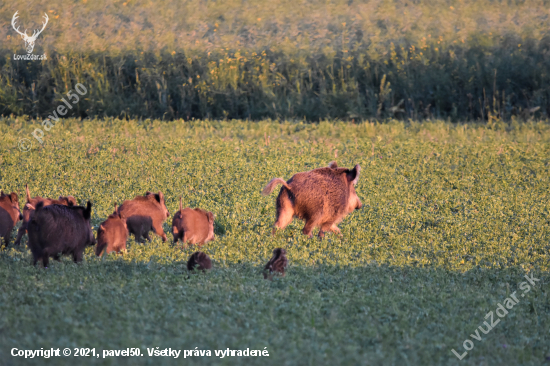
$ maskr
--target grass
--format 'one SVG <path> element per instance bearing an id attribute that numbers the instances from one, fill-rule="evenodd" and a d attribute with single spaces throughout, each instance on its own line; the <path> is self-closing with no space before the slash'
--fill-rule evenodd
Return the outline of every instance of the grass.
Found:
<path id="1" fill-rule="evenodd" d="M 27 117 L 0 119 L 0 189 L 22 193 L 27 182 L 33 195 L 54 196 L 73 194 L 81 203 L 89 199 L 94 203 L 92 221 L 94 229 L 111 213 L 113 204 L 150 190 L 164 192 L 170 212 L 176 211 L 180 194 L 185 205 L 210 210 L 216 214 L 216 240 L 203 248 L 213 259 L 214 269 L 205 275 L 188 276 L 184 264 L 195 248 L 174 247 L 155 236 L 151 244 L 140 245 L 130 239 L 127 255 L 97 258 L 88 247 L 83 264 L 75 265 L 67 258 L 47 269 L 32 267 L 29 249 L 9 247 L 0 253 L 0 359 L 4 365 L 75 363 L 75 358 L 25 359 L 10 356 L 11 349 L 69 348 L 123 349 L 137 346 L 147 356 L 147 347 L 182 349 L 268 349 L 270 358 L 248 358 L 246 364 L 343 364 L 423 364 L 540 365 L 550 357 L 549 308 L 550 211 L 549 200 L 550 130 L 547 122 L 488 126 L 453 124 L 440 121 L 422 124 L 397 122 L 349 124 L 336 121 L 317 124 L 231 121 L 126 121 L 111 119 L 86 121 L 64 120 L 45 134 L 45 147 L 25 153 L 18 151 L 17 142 L 35 127 Z M 294 173 L 326 165 L 334 159 L 342 166 L 362 165 L 357 191 L 364 208 L 346 217 L 340 226 L 344 238 L 328 235 L 324 241 L 306 239 L 301 233 L 302 222 L 296 221 L 275 237 L 269 236 L 275 213 L 275 194 L 264 198 L 259 191 L 272 177 L 290 178 Z M 468 336 L 515 290 L 528 272 L 541 280 L 480 343 Z M 242 364 L 243 359 L 214 357 L 179 360 L 157 357 L 95 359 L 79 357 L 78 364 Z M 286 247 L 289 259 L 287 276 L 271 282 L 263 280 L 261 269 L 274 247 Z M 475 346 L 460 363 L 450 349 L 463 353 L 464 339 L 471 339 Z"/>
<path id="2" fill-rule="evenodd" d="M 84 83 L 91 92 L 77 107 L 79 115 L 171 119 L 212 118 L 245 119 L 286 118 L 318 121 L 328 118 L 351 120 L 395 118 L 403 119 L 450 118 L 454 121 L 503 119 L 509 120 L 514 116 L 546 118 L 550 112 L 549 68 L 550 30 L 547 0 L 508 1 L 472 0 L 433 1 L 379 0 L 366 2 L 337 0 L 328 2 L 310 1 L 257 1 L 250 5 L 239 0 L 215 1 L 190 0 L 184 3 L 173 1 L 80 1 L 69 4 L 60 0 L 32 0 L 27 7 L 17 9 L 10 3 L 0 4 L 0 18 L 6 26 L 0 29 L 0 114 L 43 116 L 51 111 L 52 101 L 58 101 L 78 83 Z M 16 9 L 20 16 L 19 22 L 24 28 L 41 27 L 43 12 L 47 13 L 50 19 L 47 27 L 38 39 L 35 54 L 46 54 L 49 60 L 38 62 L 15 61 L 13 54 L 25 54 L 22 40 L 9 25 Z"/>

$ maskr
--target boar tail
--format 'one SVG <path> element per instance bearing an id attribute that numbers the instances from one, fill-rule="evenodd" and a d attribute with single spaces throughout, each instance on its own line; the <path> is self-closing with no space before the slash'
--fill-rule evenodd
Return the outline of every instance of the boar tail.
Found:
<path id="1" fill-rule="evenodd" d="M 30 203 L 31 199 L 30 193 L 28 188 L 28 184 L 26 184 L 26 199 L 28 203 L 29 201 Z"/>
<path id="2" fill-rule="evenodd" d="M 265 197 L 266 196 L 272 193 L 273 191 L 277 186 L 277 185 L 281 184 L 286 188 L 291 191 L 291 188 L 284 179 L 280 178 L 273 178 L 267 185 L 263 190 L 262 193 Z"/>
<path id="3" fill-rule="evenodd" d="M 182 204 L 182 198 L 180 195 L 179 206 L 179 211 L 181 212 L 183 211 Z"/>

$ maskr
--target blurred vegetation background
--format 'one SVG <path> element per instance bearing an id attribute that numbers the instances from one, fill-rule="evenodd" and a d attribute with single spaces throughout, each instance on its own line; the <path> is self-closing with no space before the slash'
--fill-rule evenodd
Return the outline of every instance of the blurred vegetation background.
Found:
<path id="1" fill-rule="evenodd" d="M 77 117 L 103 116 L 175 119 L 180 118 L 248 119 L 287 118 L 314 121 L 330 118 L 349 120 L 397 118 L 401 119 L 500 120 L 546 118 L 550 110 L 550 1 L 431 0 L 315 1 L 300 0 L 256 1 L 228 0 L 149 1 L 145 0 L 91 1 L 32 0 L 0 3 L 0 114 L 28 115 L 41 120 L 56 107 L 62 97 L 79 82 L 88 86 L 89 94 L 75 107 Z M 49 24 L 37 40 L 34 54 L 47 54 L 47 61 L 14 61 L 14 54 L 26 54 L 23 41 L 11 27 L 11 19 L 16 10 L 21 14 L 17 24 L 29 30 L 40 28 L 44 12 L 49 15 Z"/>

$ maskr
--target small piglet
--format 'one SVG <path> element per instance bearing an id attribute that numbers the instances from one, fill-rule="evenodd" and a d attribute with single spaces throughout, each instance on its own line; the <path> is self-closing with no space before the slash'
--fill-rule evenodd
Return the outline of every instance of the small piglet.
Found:
<path id="1" fill-rule="evenodd" d="M 4 194 L 3 191 L 0 191 L 0 249 L 2 246 L 2 238 L 4 242 L 6 247 L 8 246 L 11 233 L 18 221 L 23 219 L 19 206 L 18 195 L 14 192 L 8 195 Z"/>
<path id="2" fill-rule="evenodd" d="M 103 223 L 101 223 L 97 231 L 97 240 L 96 255 L 99 257 L 104 250 L 107 254 L 111 252 L 119 253 L 126 249 L 126 245 L 128 233 L 126 222 L 121 216 L 117 209 L 117 205 L 115 202 L 114 211 Z"/>
<path id="3" fill-rule="evenodd" d="M 92 204 L 88 201 L 86 207 L 78 206 L 50 205 L 46 206 L 41 201 L 35 208 L 35 212 L 29 224 L 28 230 L 29 240 L 28 245 L 34 257 L 34 266 L 41 259 L 45 268 L 48 266 L 50 256 L 59 261 L 60 254 L 68 254 L 72 255 L 75 262 L 82 261 L 84 251 L 86 246 L 95 244 L 95 240 L 90 225 L 90 221 Z"/>
<path id="4" fill-rule="evenodd" d="M 192 254 L 189 259 L 187 265 L 188 270 L 191 271 L 195 269 L 201 270 L 203 271 L 208 270 L 212 268 L 212 265 L 211 260 L 208 255 L 203 252 L 198 251 Z"/>
<path id="5" fill-rule="evenodd" d="M 125 218 L 128 231 L 135 236 L 136 242 L 144 242 L 144 239 L 151 240 L 149 236 L 149 231 L 153 231 L 162 238 L 163 241 L 166 241 L 167 237 L 163 230 L 162 223 L 171 215 L 166 207 L 163 193 L 159 191 L 157 194 L 149 192 L 144 196 L 137 196 L 132 200 L 124 201 L 122 205 L 118 208 L 118 213 Z"/>
<path id="6" fill-rule="evenodd" d="M 210 241 L 214 240 L 214 215 L 210 212 L 198 208 L 192 209 L 188 208 L 182 209 L 182 200 L 180 196 L 180 210 L 173 216 L 172 229 L 173 239 L 175 245 L 180 239 L 184 244 L 188 242 L 191 244 L 204 244 Z"/>
<path id="7" fill-rule="evenodd" d="M 273 250 L 273 255 L 267 264 L 264 269 L 263 276 L 264 274 L 264 279 L 268 279 L 272 280 L 274 274 L 273 272 L 279 273 L 281 276 L 285 276 L 285 269 L 288 263 L 286 256 L 286 250 L 281 248 L 277 248 Z"/>
<path id="8" fill-rule="evenodd" d="M 43 202 L 43 206 L 46 206 L 54 204 L 69 206 L 76 206 L 77 204 L 76 199 L 72 196 L 60 196 L 57 200 L 38 196 L 31 198 L 29 189 L 27 184 L 26 187 L 26 199 L 27 201 L 23 209 L 23 220 L 22 224 L 19 229 L 17 235 L 14 245 L 19 245 L 22 238 L 27 231 L 28 225 L 32 217 L 36 207 L 38 203 Z"/>

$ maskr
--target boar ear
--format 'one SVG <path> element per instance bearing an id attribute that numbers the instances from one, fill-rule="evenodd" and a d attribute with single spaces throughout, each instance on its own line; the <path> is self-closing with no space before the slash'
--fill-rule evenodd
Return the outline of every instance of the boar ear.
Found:
<path id="1" fill-rule="evenodd" d="M 76 199 L 72 196 L 70 195 L 66 197 L 67 202 L 68 200 L 68 205 L 71 206 L 76 206 L 77 204 Z"/>
<path id="2" fill-rule="evenodd" d="M 332 169 L 338 168 L 337 163 L 334 161 L 333 161 L 329 163 L 328 167 Z"/>
<path id="3" fill-rule="evenodd" d="M 43 206 L 44 208 L 44 201 L 40 201 L 35 207 L 35 210 L 38 210 L 42 208 Z M 33 206 L 29 204 L 30 208 L 31 207 Z"/>
<path id="4" fill-rule="evenodd" d="M 85 219 L 90 219 L 91 217 L 91 213 L 92 203 L 89 201 L 88 201 L 83 215 Z"/>
<path id="5" fill-rule="evenodd" d="M 13 192 L 10 195 L 10 199 L 13 203 L 14 202 L 18 203 L 18 197 L 17 193 Z"/>
<path id="6" fill-rule="evenodd" d="M 4 196 L 3 190 L 0 190 L 0 197 L 3 196 Z"/>
<path id="7" fill-rule="evenodd" d="M 215 222 L 214 221 L 214 216 L 212 212 L 208 212 L 207 214 L 208 220 L 211 223 Z"/>
<path id="8" fill-rule="evenodd" d="M 162 192 L 160 191 L 158 192 L 159 202 L 163 202 L 164 200 L 164 196 Z"/>
<path id="9" fill-rule="evenodd" d="M 359 165 L 356 165 L 352 170 L 348 170 L 346 173 L 347 178 L 349 182 L 351 182 L 354 186 L 357 184 L 361 168 Z"/>

